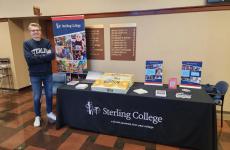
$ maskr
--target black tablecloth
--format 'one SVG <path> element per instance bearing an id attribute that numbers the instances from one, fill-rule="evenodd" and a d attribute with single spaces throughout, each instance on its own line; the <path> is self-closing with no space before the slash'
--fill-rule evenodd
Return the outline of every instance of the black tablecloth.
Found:
<path id="1" fill-rule="evenodd" d="M 214 103 L 210 97 L 206 94 L 204 90 L 195 89 L 191 89 L 192 99 L 182 99 L 176 98 L 175 93 L 181 91 L 180 87 L 176 90 L 169 90 L 164 86 L 162 87 L 146 85 L 142 83 L 135 83 L 130 89 L 127 94 L 116 94 L 91 91 L 90 86 L 84 90 L 77 90 L 72 86 L 65 85 L 58 89 L 57 96 L 57 129 L 65 125 L 66 125 L 80 129 L 88 130 L 102 133 L 144 140 L 162 144 L 194 149 L 205 150 L 217 150 L 217 145 L 216 113 L 216 108 Z M 165 89 L 167 92 L 167 97 L 165 98 L 155 96 L 155 90 Z M 133 89 L 143 88 L 149 92 L 143 95 L 139 95 L 133 92 Z"/>

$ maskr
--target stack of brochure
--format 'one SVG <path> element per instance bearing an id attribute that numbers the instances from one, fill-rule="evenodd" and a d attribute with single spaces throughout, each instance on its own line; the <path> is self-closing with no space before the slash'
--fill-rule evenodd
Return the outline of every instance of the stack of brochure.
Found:
<path id="1" fill-rule="evenodd" d="M 74 87 L 77 89 L 86 89 L 88 86 L 88 84 L 79 84 Z"/>
<path id="2" fill-rule="evenodd" d="M 128 74 L 110 73 L 105 73 L 98 79 L 97 79 L 91 87 L 91 88 L 93 91 L 97 91 L 113 93 L 119 93 L 126 94 L 129 89 L 133 84 L 133 76 L 132 74 Z"/>
<path id="3" fill-rule="evenodd" d="M 75 85 L 79 83 L 79 81 L 71 81 L 66 84 L 68 85 Z"/>

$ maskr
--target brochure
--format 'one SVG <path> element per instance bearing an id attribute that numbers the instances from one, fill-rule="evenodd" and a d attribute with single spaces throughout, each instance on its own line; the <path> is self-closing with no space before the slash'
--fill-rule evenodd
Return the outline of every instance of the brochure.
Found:
<path id="1" fill-rule="evenodd" d="M 182 64 L 181 79 L 181 83 L 180 87 L 195 88 L 201 89 L 200 88 L 202 87 L 200 86 L 201 80 L 202 66 L 202 62 L 190 61 L 183 61 Z"/>
<path id="2" fill-rule="evenodd" d="M 162 86 L 163 85 L 162 83 L 163 67 L 163 61 L 161 60 L 157 61 L 151 60 L 147 60 L 146 62 L 145 81 L 145 85 L 158 85 Z"/>

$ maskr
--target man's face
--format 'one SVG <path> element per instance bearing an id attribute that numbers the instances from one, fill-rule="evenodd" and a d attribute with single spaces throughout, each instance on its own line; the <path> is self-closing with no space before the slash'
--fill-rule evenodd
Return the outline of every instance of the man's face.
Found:
<path id="1" fill-rule="evenodd" d="M 30 32 L 30 36 L 31 34 L 32 39 L 39 40 L 41 39 L 41 31 L 39 27 L 37 27 L 31 26 L 29 30 Z"/>

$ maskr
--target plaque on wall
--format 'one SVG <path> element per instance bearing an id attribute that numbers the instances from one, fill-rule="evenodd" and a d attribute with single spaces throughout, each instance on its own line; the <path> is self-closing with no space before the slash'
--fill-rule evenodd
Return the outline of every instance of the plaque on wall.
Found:
<path id="1" fill-rule="evenodd" d="M 135 61 L 136 53 L 136 24 L 134 23 L 129 23 L 127 24 L 111 24 L 110 27 L 110 56 L 111 60 L 122 60 L 131 61 Z"/>
<path id="2" fill-rule="evenodd" d="M 104 26 L 102 25 L 95 25 L 91 26 L 87 26 L 86 29 L 86 37 L 87 49 L 87 53 L 88 59 L 104 60 Z"/>

